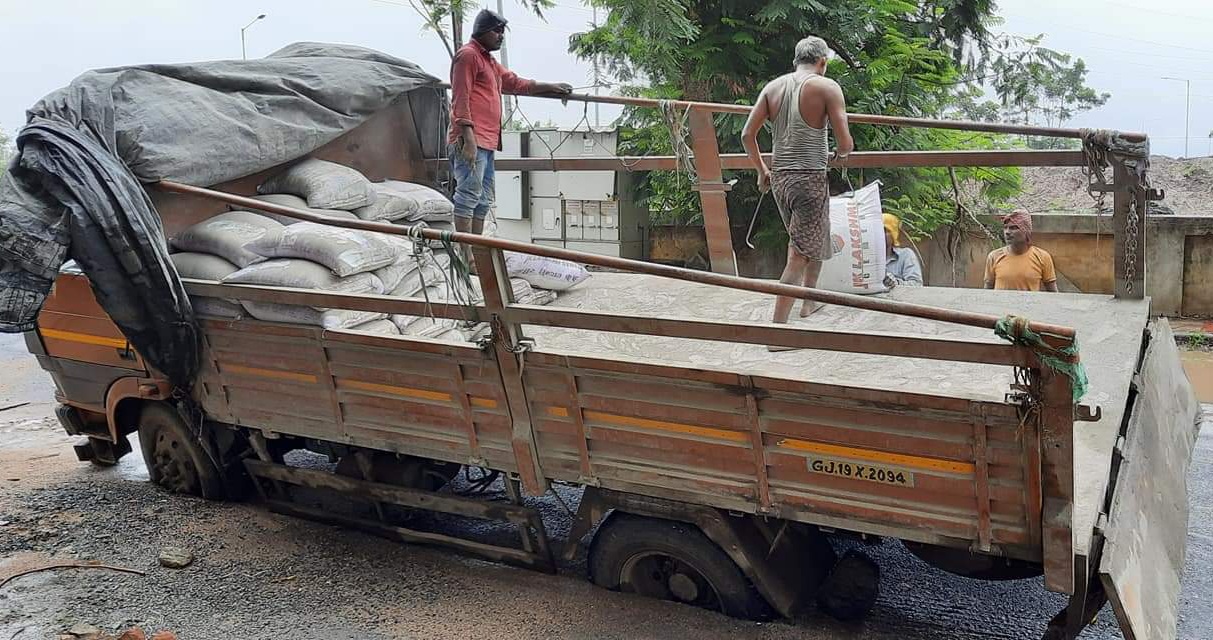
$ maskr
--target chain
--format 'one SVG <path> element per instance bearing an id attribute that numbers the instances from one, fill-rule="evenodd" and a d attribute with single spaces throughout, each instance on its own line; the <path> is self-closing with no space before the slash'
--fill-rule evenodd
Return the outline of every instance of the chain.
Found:
<path id="1" fill-rule="evenodd" d="M 1126 222 L 1125 239 L 1124 274 L 1126 291 L 1130 293 L 1134 291 L 1134 281 L 1136 274 L 1136 266 L 1139 238 L 1140 214 L 1138 208 L 1139 192 L 1143 187 L 1139 185 L 1134 185 L 1128 205 L 1128 213 Z"/>

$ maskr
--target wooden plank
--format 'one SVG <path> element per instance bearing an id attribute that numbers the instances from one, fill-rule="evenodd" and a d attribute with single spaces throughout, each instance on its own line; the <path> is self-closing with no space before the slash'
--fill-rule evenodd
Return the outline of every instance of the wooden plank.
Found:
<path id="1" fill-rule="evenodd" d="M 699 190 L 710 263 L 712 271 L 737 276 L 737 266 L 733 246 L 725 192 L 721 190 Z M 689 115 L 689 124 L 692 140 L 691 144 L 694 155 L 694 162 L 699 185 L 719 184 L 723 180 L 720 154 L 712 112 L 691 108 Z"/>
<path id="2" fill-rule="evenodd" d="M 1039 416 L 1042 452 L 1042 540 L 1045 587 L 1053 592 L 1073 594 L 1075 576 L 1073 519 L 1074 501 L 1074 407 L 1071 382 L 1066 376 L 1048 367 L 1042 367 L 1039 377 L 1042 399 Z"/>
<path id="3" fill-rule="evenodd" d="M 469 451 L 471 451 L 471 463 L 476 464 L 484 463 L 480 453 L 480 449 L 471 402 L 468 392 L 465 388 L 462 367 L 457 362 L 448 364 L 452 379 L 456 389 L 456 393 L 463 418 L 463 424 L 467 434 Z"/>
<path id="4" fill-rule="evenodd" d="M 991 551 L 991 504 L 989 470 L 987 455 L 987 427 L 982 405 L 975 404 L 973 418 L 973 439 L 972 454 L 975 461 L 975 496 L 978 519 L 978 543 L 981 550 L 987 552 Z"/>
<path id="5" fill-rule="evenodd" d="M 754 453 L 754 463 L 757 487 L 756 488 L 760 511 L 765 512 L 769 511 L 771 507 L 771 502 L 766 454 L 766 448 L 764 444 L 763 427 L 758 405 L 752 380 L 748 377 L 744 377 L 742 383 L 750 391 L 745 395 L 747 414 L 750 424 L 751 446 Z"/>
<path id="6" fill-rule="evenodd" d="M 510 321 L 522 324 L 739 343 L 789 346 L 797 348 L 1015 366 L 1032 366 L 1037 360 L 1028 349 L 1007 344 L 918 337 L 905 335 L 805 329 L 801 327 L 767 323 L 735 323 L 674 317 L 621 315 L 598 311 L 565 309 L 530 305 L 514 305 L 506 313 Z"/>
<path id="7" fill-rule="evenodd" d="M 585 425 L 580 401 L 577 377 L 571 371 L 567 371 L 566 382 L 568 386 L 568 392 L 573 402 L 572 406 L 568 406 L 568 411 L 576 429 L 577 445 L 580 473 L 587 482 L 594 477 L 592 462 L 590 458 L 587 439 L 588 435 Z"/>
<path id="8" fill-rule="evenodd" d="M 188 293 L 192 295 L 259 302 L 378 312 L 419 316 L 423 315 L 460 320 L 485 321 L 484 307 L 439 303 L 429 303 L 423 298 L 408 298 L 371 294 L 352 294 L 293 288 L 238 284 L 224 284 L 212 281 L 183 278 L 182 281 Z M 384 336 L 371 336 L 380 340 L 391 339 Z"/>
<path id="9" fill-rule="evenodd" d="M 512 422 L 511 444 L 523 486 L 530 495 L 543 495 L 547 489 L 547 481 L 541 466 L 525 388 L 522 375 L 522 360 L 518 354 L 523 337 L 521 327 L 504 319 L 505 308 L 514 302 L 503 255 L 500 250 L 476 247 L 474 252 L 487 312 L 494 317 L 493 330 L 494 334 L 493 347 Z"/>
<path id="10" fill-rule="evenodd" d="M 1164 319 L 1154 322 L 1150 343 L 1142 367 L 1137 397 L 1125 433 L 1124 457 L 1114 484 L 1099 574 L 1127 640 L 1170 640 L 1176 637 L 1181 581 L 1184 570 L 1189 512 L 1187 478 L 1197 431 L 1199 405 L 1185 376 L 1168 322 Z"/>

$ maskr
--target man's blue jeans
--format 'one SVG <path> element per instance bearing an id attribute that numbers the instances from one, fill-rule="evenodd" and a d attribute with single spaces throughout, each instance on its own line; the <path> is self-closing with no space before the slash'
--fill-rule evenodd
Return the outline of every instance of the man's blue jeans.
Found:
<path id="1" fill-rule="evenodd" d="M 457 183 L 453 198 L 454 206 L 454 215 L 459 218 L 484 220 L 495 203 L 495 176 L 494 165 L 495 151 L 477 148 L 475 166 L 470 166 L 455 143 L 448 147 L 452 175 Z"/>

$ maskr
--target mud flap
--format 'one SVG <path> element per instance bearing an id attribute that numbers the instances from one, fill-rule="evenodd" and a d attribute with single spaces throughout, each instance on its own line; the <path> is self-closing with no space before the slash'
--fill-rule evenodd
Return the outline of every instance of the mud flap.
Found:
<path id="1" fill-rule="evenodd" d="M 1184 562 L 1189 509 L 1187 477 L 1199 422 L 1199 405 L 1184 372 L 1169 324 L 1164 318 L 1151 325 L 1151 337 L 1137 382 L 1138 393 L 1121 446 L 1123 461 L 1115 485 L 1108 521 L 1103 530 L 1105 542 L 1100 560 L 1099 574 L 1126 640 L 1168 640 L 1176 638 L 1180 583 Z"/>

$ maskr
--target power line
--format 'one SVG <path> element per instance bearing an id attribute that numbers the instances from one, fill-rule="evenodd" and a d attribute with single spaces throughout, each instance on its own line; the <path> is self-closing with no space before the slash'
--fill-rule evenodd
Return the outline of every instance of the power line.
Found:
<path id="1" fill-rule="evenodd" d="M 1050 22 L 1051 27 L 1058 28 L 1111 38 L 1137 42 L 1171 48 L 1194 51 L 1213 55 L 1213 50 L 1164 43 L 1121 35 L 1089 30 L 1069 25 Z M 1023 19 L 1032 20 L 1037 20 L 1037 18 L 1020 14 L 1007 13 L 1006 15 Z"/>
<path id="2" fill-rule="evenodd" d="M 1159 10 L 1152 7 L 1148 9 L 1112 0 L 1103 0 L 1102 4 L 1117 6 L 1157 15 L 1163 15 L 1191 20 L 1209 22 L 1213 22 L 1213 18 L 1207 17 L 1201 17 Z"/>

